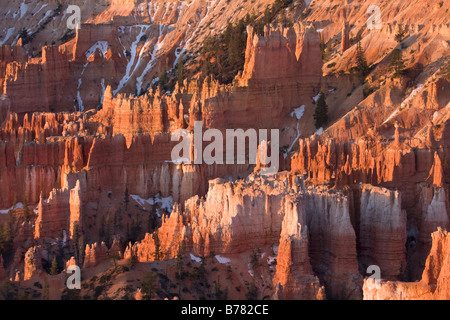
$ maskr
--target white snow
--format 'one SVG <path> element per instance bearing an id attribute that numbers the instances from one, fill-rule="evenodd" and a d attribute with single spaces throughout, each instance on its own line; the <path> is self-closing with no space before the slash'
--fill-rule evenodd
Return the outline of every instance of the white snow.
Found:
<path id="1" fill-rule="evenodd" d="M 227 264 L 231 262 L 231 260 L 229 258 L 223 257 L 219 255 L 216 255 L 215 257 L 219 263 L 223 264 Z"/>
<path id="2" fill-rule="evenodd" d="M 298 121 L 297 122 L 296 131 L 297 129 L 297 136 L 288 148 L 288 149 L 283 155 L 286 160 L 287 156 L 290 152 L 294 146 L 297 141 L 299 140 L 300 136 L 299 123 L 304 113 L 305 109 L 305 105 L 300 106 L 302 107 L 297 108 L 290 114 L 292 118 L 295 115 Z"/>
<path id="3" fill-rule="evenodd" d="M 435 121 L 438 116 L 439 116 L 439 112 L 437 111 L 435 112 L 434 112 L 433 116 L 432 121 Z"/>
<path id="4" fill-rule="evenodd" d="M 142 16 L 144 16 L 144 11 L 145 3 L 140 3 L 137 8 L 139 10 L 139 14 Z"/>
<path id="5" fill-rule="evenodd" d="M 4 41 L 0 41 L 0 45 L 2 45 L 7 42 L 14 32 L 15 28 L 13 27 L 14 28 L 9 28 L 3 40 Z"/>
<path id="6" fill-rule="evenodd" d="M 313 99 L 316 104 L 317 102 L 320 97 L 321 93 L 319 92 L 320 93 L 311 99 Z"/>
<path id="7" fill-rule="evenodd" d="M 12 43 L 11 46 L 15 46 L 20 37 L 20 34 L 18 34 Z"/>
<path id="8" fill-rule="evenodd" d="M 32 14 L 35 15 L 38 13 L 44 8 L 48 6 L 48 4 L 42 4 L 40 8 L 34 13 Z M 65 15 L 67 10 L 66 10 L 64 14 Z"/>
<path id="9" fill-rule="evenodd" d="M 254 278 L 254 275 L 252 271 L 252 270 L 249 269 L 248 272 L 252 278 L 253 276 Z"/>
<path id="10" fill-rule="evenodd" d="M 402 107 L 409 103 L 417 94 L 421 89 L 423 86 L 423 84 L 418 84 L 416 88 L 410 94 L 401 104 Z"/>
<path id="11" fill-rule="evenodd" d="M 146 67 L 141 75 L 136 79 L 137 81 L 136 85 L 138 94 L 141 92 L 142 88 L 143 80 L 145 76 L 151 68 L 155 65 L 156 57 L 157 54 L 161 47 L 164 42 L 163 40 L 161 43 L 155 43 L 153 50 L 151 54 L 151 60 L 148 62 Z M 159 30 L 159 35 L 157 39 L 159 39 L 161 36 L 163 29 L 162 25 L 160 25 Z"/>
<path id="12" fill-rule="evenodd" d="M 268 256 L 267 261 L 268 265 L 272 265 L 276 260 L 277 262 L 277 257 L 272 256 Z"/>
<path id="13" fill-rule="evenodd" d="M 183 47 L 178 47 L 175 51 L 175 57 L 176 57 L 174 62 L 173 67 L 176 67 L 181 56 L 186 53 L 186 49 Z"/>
<path id="14" fill-rule="evenodd" d="M 28 8 L 28 6 L 26 3 L 25 5 L 25 0 L 24 1 L 22 4 L 21 2 L 20 9 L 20 16 L 19 20 L 20 20 L 24 17 L 27 12 Z"/>
<path id="15" fill-rule="evenodd" d="M 66 230 L 63 230 L 63 240 L 62 238 L 63 244 L 66 244 L 67 240 L 67 234 Z"/>
<path id="16" fill-rule="evenodd" d="M 170 213 L 172 212 L 173 208 L 173 198 L 170 196 L 165 198 L 161 198 L 157 195 L 148 199 L 144 199 L 137 195 L 130 195 L 130 197 L 134 200 L 144 209 L 145 209 L 145 204 L 151 205 L 152 206 L 156 204 L 161 204 L 161 209 Z M 157 212 L 159 216 L 159 209 L 157 209 Z"/>
<path id="17" fill-rule="evenodd" d="M 77 95 L 78 109 L 79 107 L 78 111 L 84 111 L 84 107 L 82 99 L 80 92 L 80 89 L 82 84 L 82 80 L 80 77 L 78 81 L 77 91 Z M 82 75 L 84 72 L 83 70 L 83 72 Z"/>
<path id="18" fill-rule="evenodd" d="M 154 21 L 155 16 L 159 9 L 159 3 L 148 2 L 148 7 L 149 15 L 151 19 L 151 23 L 155 22 Z M 153 15 L 152 12 L 152 8 L 153 10 Z"/>
<path id="19" fill-rule="evenodd" d="M 104 97 L 106 89 L 105 83 L 105 79 L 103 78 L 101 79 L 102 95 L 100 104 L 103 105 Z"/>
<path id="20" fill-rule="evenodd" d="M 115 95 L 123 88 L 130 79 L 136 70 L 140 63 L 141 58 L 143 53 L 145 49 L 150 43 L 150 39 L 146 41 L 139 54 L 137 62 L 136 60 L 137 52 L 137 47 L 140 40 L 143 37 L 150 26 L 148 25 L 137 25 L 129 27 L 131 33 L 132 28 L 136 27 L 141 28 L 139 33 L 136 38 L 136 39 L 132 44 L 130 50 L 132 51 L 130 52 L 131 56 L 128 62 L 125 75 L 121 80 L 117 88 L 113 93 Z"/>
<path id="21" fill-rule="evenodd" d="M 0 210 L 0 214 L 9 214 L 7 213 L 11 210 L 19 209 L 23 208 L 23 204 L 20 202 L 17 203 L 11 207 L 12 208 Z"/>
<path id="22" fill-rule="evenodd" d="M 106 41 L 97 41 L 92 47 L 87 50 L 85 55 L 87 59 L 88 58 L 90 57 L 98 50 L 100 50 L 103 56 L 105 56 L 108 49 L 108 42 Z"/>
<path id="23" fill-rule="evenodd" d="M 173 199 L 170 195 L 169 197 L 163 198 L 159 201 L 158 199 L 157 202 L 161 203 L 161 208 L 166 211 L 169 212 L 171 212 L 173 209 Z"/>
<path id="24" fill-rule="evenodd" d="M 191 163 L 190 159 L 186 158 L 177 158 L 179 159 L 172 160 L 168 160 L 165 162 L 169 163 L 180 164 L 184 163 L 187 164 L 191 164 Z"/>
<path id="25" fill-rule="evenodd" d="M 382 123 L 384 124 L 391 120 L 392 119 L 399 113 L 399 109 L 397 109 Z"/>
<path id="26" fill-rule="evenodd" d="M 423 84 L 418 84 L 417 86 L 410 94 L 401 104 L 401 108 L 404 107 L 414 98 L 423 87 Z M 386 123 L 392 119 L 399 113 L 400 109 L 400 108 L 398 108 L 382 123 L 384 124 Z"/>
<path id="27" fill-rule="evenodd" d="M 45 14 L 43 18 L 39 21 L 37 25 L 39 26 L 41 23 L 51 15 L 53 11 L 52 10 L 48 10 Z"/>
<path id="28" fill-rule="evenodd" d="M 279 246 L 275 246 L 274 245 L 273 250 L 276 255 L 278 255 L 278 252 Z"/>
<path id="29" fill-rule="evenodd" d="M 301 107 L 294 109 L 295 110 L 291 113 L 291 117 L 293 117 L 295 115 L 298 120 L 300 120 L 304 113 L 305 109 L 305 105 L 302 105 Z"/>
<path id="30" fill-rule="evenodd" d="M 318 32 L 323 32 L 324 29 L 322 28 L 320 29 L 315 30 Z"/>
<path id="31" fill-rule="evenodd" d="M 198 257 L 197 257 L 191 253 L 190 255 L 191 259 L 192 260 L 197 262 L 200 263 L 202 262 L 202 259 Z"/>

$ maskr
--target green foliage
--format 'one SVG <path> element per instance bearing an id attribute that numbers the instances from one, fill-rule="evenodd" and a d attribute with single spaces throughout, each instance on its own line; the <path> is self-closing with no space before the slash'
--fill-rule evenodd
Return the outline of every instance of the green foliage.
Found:
<path id="1" fill-rule="evenodd" d="M 189 275 L 189 278 L 193 281 L 199 281 L 203 279 L 205 277 L 206 273 L 206 269 L 203 267 L 202 266 L 198 267 L 196 265 L 191 271 Z"/>
<path id="2" fill-rule="evenodd" d="M 4 299 L 5 300 L 15 300 L 17 297 L 17 291 L 12 284 L 8 279 L 5 279 L 0 285 L 0 297 Z"/>
<path id="3" fill-rule="evenodd" d="M 315 125 L 316 128 L 318 129 L 325 126 L 328 121 L 328 107 L 326 103 L 325 96 L 323 92 L 320 92 L 320 93 L 314 115 Z"/>
<path id="4" fill-rule="evenodd" d="M 274 21 L 275 17 L 279 14 L 279 18 L 278 22 L 287 25 L 291 24 L 290 23 L 286 17 L 286 13 L 285 9 L 294 1 L 290 0 L 276 0 L 273 4 L 273 5 L 269 7 L 269 6 L 265 9 L 262 21 L 263 25 L 267 25 Z"/>
<path id="5" fill-rule="evenodd" d="M 447 63 L 446 67 L 444 69 L 445 74 L 448 80 L 449 78 L 450 80 L 450 59 Z"/>
<path id="6" fill-rule="evenodd" d="M 362 90 L 363 88 L 363 95 L 365 98 L 369 96 L 370 94 L 374 92 L 374 88 L 370 87 L 371 86 L 366 83 L 363 87 Z"/>
<path id="7" fill-rule="evenodd" d="M 389 71 L 394 73 L 393 76 L 396 77 L 400 77 L 403 73 L 405 66 L 404 59 L 403 61 L 402 51 L 399 49 L 394 49 L 391 55 L 391 59 L 389 65 Z"/>
<path id="8" fill-rule="evenodd" d="M 49 284 L 46 276 L 44 279 L 44 281 L 43 296 L 43 300 L 49 300 Z"/>
<path id="9" fill-rule="evenodd" d="M 250 265 L 252 269 L 253 269 L 257 268 L 260 264 L 260 258 L 261 252 L 260 248 L 254 248 L 250 257 Z"/>
<path id="10" fill-rule="evenodd" d="M 202 71 L 205 76 L 208 77 L 212 75 L 221 83 L 227 84 L 232 82 L 234 78 L 241 69 L 242 71 L 245 61 L 245 51 L 247 38 L 245 21 L 241 20 L 235 25 L 230 23 L 228 24 L 224 33 L 213 36 L 206 37 L 203 43 L 202 51 Z"/>
<path id="11" fill-rule="evenodd" d="M 128 206 L 129 200 L 129 193 L 128 188 L 125 189 L 124 197 L 124 201 Z"/>
<path id="12" fill-rule="evenodd" d="M 108 257 L 112 259 L 115 267 L 117 267 L 117 260 L 120 260 L 121 258 L 119 254 L 117 253 L 113 253 L 115 254 L 111 254 L 107 255 L 110 256 Z M 132 258 L 133 260 L 133 256 L 132 254 Z"/>
<path id="13" fill-rule="evenodd" d="M 228 288 L 225 288 L 223 291 L 221 287 L 220 277 L 219 275 L 216 282 L 215 280 L 215 292 L 214 294 L 216 299 L 219 300 L 227 300 L 228 296 Z"/>
<path id="14" fill-rule="evenodd" d="M 84 256 L 85 244 L 83 235 L 81 234 L 79 226 L 77 222 L 74 226 L 74 231 L 73 240 L 75 247 L 75 259 L 78 265 L 82 265 L 83 264 Z"/>
<path id="15" fill-rule="evenodd" d="M 363 51 L 360 43 L 359 41 L 357 45 L 356 60 L 357 65 L 356 68 L 359 77 L 363 80 L 369 75 L 370 71 L 370 69 L 368 65 Z"/>
<path id="16" fill-rule="evenodd" d="M 450 60 L 448 60 L 441 68 L 441 72 L 443 73 L 446 78 L 450 80 Z"/>
<path id="17" fill-rule="evenodd" d="M 111 235 L 111 219 L 109 215 L 105 217 L 103 215 L 102 220 L 100 234 L 101 240 L 107 245 L 111 244 L 110 243 Z"/>
<path id="18" fill-rule="evenodd" d="M 11 250 L 12 249 L 13 241 L 10 224 L 9 222 L 4 222 L 6 223 L 0 224 L 0 254 L 5 253 Z"/>
<path id="19" fill-rule="evenodd" d="M 258 290 L 255 283 L 254 278 L 250 284 L 248 291 L 246 294 L 246 298 L 249 300 L 256 300 L 258 295 Z"/>
<path id="20" fill-rule="evenodd" d="M 50 274 L 52 275 L 56 275 L 59 274 L 59 267 L 56 256 L 53 257 L 55 258 L 53 258 L 50 270 Z"/>
<path id="21" fill-rule="evenodd" d="M 137 215 L 136 219 L 133 219 L 131 223 L 131 227 L 129 228 L 128 237 L 128 241 L 134 242 L 138 240 L 141 234 L 142 228 L 141 220 L 140 215 Z"/>
<path id="22" fill-rule="evenodd" d="M 60 15 L 62 7 L 62 6 L 63 5 L 59 4 L 58 5 L 50 16 L 49 16 L 42 22 L 40 24 L 37 29 L 37 30 L 30 34 L 28 34 L 28 31 L 24 28 L 21 29 L 19 37 L 22 38 L 22 44 L 25 45 L 32 42 L 38 33 L 45 29 L 47 25 L 53 21 L 56 16 Z"/>
<path id="23" fill-rule="evenodd" d="M 23 208 L 23 214 L 26 221 L 29 221 L 30 219 L 31 214 L 28 205 L 29 207 L 28 201 L 25 195 L 24 195 L 22 200 Z"/>
<path id="24" fill-rule="evenodd" d="M 325 62 L 330 60 L 332 51 L 331 46 L 327 46 L 324 42 L 323 39 L 320 44 L 320 48 L 322 55 L 322 60 Z"/>
<path id="25" fill-rule="evenodd" d="M 406 31 L 404 29 L 402 24 L 399 24 L 398 26 L 397 33 L 395 35 L 395 40 L 399 43 L 403 40 L 406 33 Z"/>
<path id="26" fill-rule="evenodd" d="M 151 299 L 156 291 L 157 287 L 157 276 L 154 272 L 150 271 L 149 272 L 145 274 L 142 280 L 142 293 L 144 294 L 144 298 L 147 299 Z"/>
<path id="27" fill-rule="evenodd" d="M 157 229 L 153 234 L 154 241 L 155 245 L 155 249 L 154 256 L 155 261 L 157 261 L 161 260 L 162 256 L 161 251 L 161 245 L 159 237 L 159 232 Z"/>
<path id="28" fill-rule="evenodd" d="M 258 18 L 256 13 L 248 14 L 242 19 L 233 24 L 229 23 L 223 33 L 206 37 L 201 50 L 202 59 L 202 63 L 201 67 L 203 75 L 208 78 L 212 75 L 217 80 L 223 84 L 227 84 L 231 83 L 239 71 L 243 69 L 245 61 L 245 54 L 247 38 L 246 27 L 251 25 L 257 34 L 263 35 L 264 31 L 264 26 L 269 24 L 274 21 L 279 13 L 278 22 L 282 23 L 287 26 L 292 24 L 287 18 L 285 9 L 292 3 L 292 0 L 276 0 L 272 6 L 267 6 L 262 16 Z"/>
<path id="29" fill-rule="evenodd" d="M 25 44 L 29 42 L 30 40 L 27 29 L 26 28 L 22 28 L 19 34 L 19 38 L 22 39 L 22 43 Z"/>
<path id="30" fill-rule="evenodd" d="M 134 268 L 138 262 L 138 259 L 136 255 L 137 254 L 131 253 L 130 264 L 130 269 L 134 269 Z"/>
<path id="31" fill-rule="evenodd" d="M 176 260 L 177 258 L 176 269 L 176 273 L 179 277 L 180 276 L 184 273 L 184 263 L 183 259 L 184 251 L 184 246 L 185 245 L 181 244 L 178 250 Z"/>

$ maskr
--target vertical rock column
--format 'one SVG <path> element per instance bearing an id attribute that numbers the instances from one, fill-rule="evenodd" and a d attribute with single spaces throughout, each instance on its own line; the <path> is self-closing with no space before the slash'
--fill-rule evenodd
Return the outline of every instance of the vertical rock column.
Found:
<path id="1" fill-rule="evenodd" d="M 308 229 L 304 220 L 304 210 L 299 202 L 287 202 L 285 205 L 286 212 L 282 224 L 282 229 L 280 239 L 276 272 L 273 281 L 276 290 L 274 299 L 310 299 L 322 299 L 324 296 L 324 288 L 320 286 L 319 279 L 314 274 L 310 262 L 308 251 Z"/>
<path id="2" fill-rule="evenodd" d="M 78 232 L 81 231 L 82 225 L 82 193 L 80 187 L 80 182 L 78 179 L 75 186 L 70 192 L 69 204 L 70 212 L 70 224 L 69 226 L 70 238 L 73 239 L 75 235 L 76 231 L 76 227 L 78 226 Z"/>
<path id="3" fill-rule="evenodd" d="M 397 280 L 401 274 L 405 271 L 406 259 L 406 212 L 401 209 L 401 196 L 399 192 L 368 185 L 362 185 L 360 205 L 360 261 L 365 269 L 371 265 L 376 265 L 380 267 L 381 271 L 381 278 L 391 280 Z"/>

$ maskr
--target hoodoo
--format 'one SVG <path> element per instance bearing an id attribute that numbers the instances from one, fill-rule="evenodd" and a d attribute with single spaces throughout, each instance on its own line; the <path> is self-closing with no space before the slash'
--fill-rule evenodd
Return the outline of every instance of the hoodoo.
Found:
<path id="1" fill-rule="evenodd" d="M 0 245 L 0 299 L 199 300 L 295 300 L 450 299 L 450 209 L 450 49 L 449 0 L 404 1 L 276 0 L 182 0 L 178 1 L 140 0 L 69 1 L 7 0 L 0 7 Z M 214 316 L 222 311 L 191 305 L 182 312 Z M 75 286 L 66 286 L 69 275 Z"/>

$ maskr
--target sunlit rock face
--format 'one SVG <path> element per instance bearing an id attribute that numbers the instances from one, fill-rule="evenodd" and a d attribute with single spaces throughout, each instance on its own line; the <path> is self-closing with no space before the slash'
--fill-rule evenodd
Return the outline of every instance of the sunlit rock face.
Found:
<path id="1" fill-rule="evenodd" d="M 149 269 L 162 275 L 154 299 L 172 299 L 175 291 L 182 300 L 226 297 L 232 299 L 449 299 L 449 220 L 450 145 L 449 2 L 432 0 L 413 2 L 380 1 L 380 26 L 368 27 L 368 1 L 294 1 L 274 15 L 269 24 L 248 23 L 243 27 L 242 66 L 231 83 L 225 85 L 206 72 L 201 49 L 206 38 L 226 31 L 228 23 L 268 19 L 266 5 L 275 5 L 273 1 L 136 0 L 66 1 L 6 0 L 0 8 L 0 224 L 0 281 L 8 279 L 13 286 L 41 297 L 48 288 L 51 299 L 67 298 L 62 271 L 79 265 L 84 283 L 79 295 L 101 299 L 148 299 L 140 283 Z M 250 160 L 250 138 L 246 140 L 244 163 L 189 163 L 213 141 L 203 141 L 201 148 L 190 142 L 183 161 L 174 161 L 172 152 L 178 143 L 171 135 L 181 129 L 192 139 L 200 122 L 203 135 L 209 128 L 225 137 L 227 130 L 279 130 L 279 147 L 271 135 L 256 144 L 256 152 L 271 152 Z M 322 106 L 321 93 L 326 97 L 328 123 L 316 128 L 316 107 Z M 390 67 L 394 49 L 401 49 L 404 69 L 397 78 Z M 72 30 L 68 24 L 77 12 L 69 11 L 69 5 L 79 6 L 82 19 L 78 29 Z M 264 175 L 265 160 L 277 158 L 280 167 L 274 175 Z M 363 80 L 358 72 L 361 50 L 369 73 Z M 172 83 L 169 91 L 158 78 L 165 74 Z M 179 74 L 180 60 L 186 74 Z"/>

